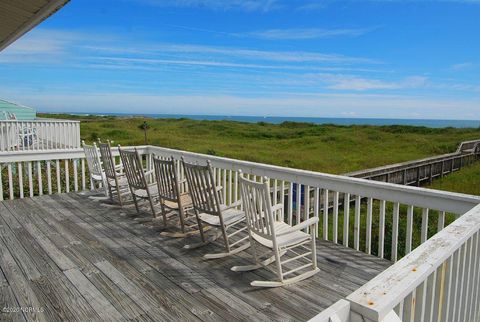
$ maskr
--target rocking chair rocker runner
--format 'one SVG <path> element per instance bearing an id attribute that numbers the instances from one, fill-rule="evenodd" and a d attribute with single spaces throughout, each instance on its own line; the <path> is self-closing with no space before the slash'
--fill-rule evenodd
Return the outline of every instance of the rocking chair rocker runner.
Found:
<path id="1" fill-rule="evenodd" d="M 182 162 L 193 203 L 193 207 L 197 220 L 202 242 L 197 245 L 187 245 L 183 248 L 193 248 L 204 245 L 214 240 L 220 235 L 213 236 L 213 240 L 207 240 L 205 237 L 203 223 L 218 228 L 223 236 L 224 243 L 226 252 L 204 255 L 204 259 L 212 259 L 221 258 L 241 252 L 249 247 L 248 236 L 241 237 L 237 240 L 232 242 L 231 238 L 247 229 L 244 223 L 245 215 L 243 211 L 238 209 L 240 202 L 233 203 L 229 206 L 225 205 L 215 184 L 211 165 L 208 160 L 206 166 L 198 165 L 185 162 L 182 157 Z M 230 229 L 234 231 L 229 233 Z"/>
<path id="2" fill-rule="evenodd" d="M 108 186 L 106 178 L 105 173 L 102 168 L 102 163 L 99 156 L 97 147 L 95 143 L 92 145 L 88 145 L 82 140 L 82 145 L 86 158 L 91 180 L 94 182 L 102 182 L 103 187 L 105 190 L 105 195 L 107 196 L 109 195 Z"/>
<path id="3" fill-rule="evenodd" d="M 185 237 L 200 233 L 196 230 L 186 231 L 186 229 L 191 227 L 187 226 L 186 217 L 186 210 L 192 208 L 192 203 L 189 192 L 181 193 L 180 185 L 186 181 L 186 180 L 179 181 L 175 159 L 173 157 L 168 160 L 163 160 L 159 158 L 154 158 L 153 161 L 157 182 L 162 214 L 165 216 L 174 213 L 178 214 L 181 233 L 176 233 L 162 232 L 161 235 L 171 237 Z"/>
<path id="4" fill-rule="evenodd" d="M 148 199 L 154 220 L 157 217 L 154 205 L 154 198 L 158 198 L 158 188 L 156 182 L 148 183 L 147 176 L 152 175 L 154 170 L 144 171 L 141 158 L 137 150 L 132 151 L 128 151 L 121 149 L 120 144 L 118 147 L 125 173 L 137 213 L 140 212 L 137 199 Z M 164 225 L 166 225 L 166 217 L 164 214 L 163 217 Z"/>
<path id="5" fill-rule="evenodd" d="M 320 271 L 317 265 L 315 241 L 315 224 L 319 221 L 316 216 L 292 227 L 282 221 L 283 209 L 281 204 L 271 206 L 270 189 L 267 178 L 261 183 L 252 181 L 245 178 L 240 174 L 239 180 L 242 199 L 246 216 L 250 241 L 253 247 L 253 253 L 255 261 L 254 265 L 232 267 L 232 271 L 249 271 L 264 267 L 275 262 L 276 267 L 273 271 L 278 275 L 278 281 L 252 281 L 251 286 L 270 287 L 277 287 L 294 283 L 310 277 Z M 258 255 L 256 247 L 257 243 L 271 250 L 264 254 Z M 284 264 L 292 263 L 301 260 L 301 266 L 289 267 L 289 271 L 285 271 Z M 281 257 L 289 251 L 293 253 L 293 257 L 281 261 Z M 303 269 L 308 271 L 294 277 L 284 278 Z M 303 230 L 310 226 L 310 234 L 303 232 Z M 260 259 L 269 255 L 266 259 Z"/>
<path id="6" fill-rule="evenodd" d="M 126 178 L 125 174 L 117 172 L 122 169 L 122 165 L 120 164 L 116 166 L 111 151 L 111 145 L 109 140 L 107 143 L 99 143 L 99 148 L 102 161 L 105 171 L 106 181 L 107 181 L 110 198 L 113 202 L 113 187 L 117 196 L 120 206 L 123 206 L 122 194 L 128 193 L 128 182 Z"/>

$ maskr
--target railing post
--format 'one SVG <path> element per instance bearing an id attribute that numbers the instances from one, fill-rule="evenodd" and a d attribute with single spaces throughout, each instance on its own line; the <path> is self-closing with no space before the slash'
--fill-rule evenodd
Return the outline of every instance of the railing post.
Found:
<path id="1" fill-rule="evenodd" d="M 432 184 L 433 178 L 433 165 L 434 164 L 430 163 L 430 176 L 429 183 Z"/>
<path id="2" fill-rule="evenodd" d="M 416 174 L 417 176 L 416 181 L 416 185 L 419 186 L 420 186 L 420 180 L 421 182 L 420 175 L 420 165 L 419 167 L 418 165 Z"/>

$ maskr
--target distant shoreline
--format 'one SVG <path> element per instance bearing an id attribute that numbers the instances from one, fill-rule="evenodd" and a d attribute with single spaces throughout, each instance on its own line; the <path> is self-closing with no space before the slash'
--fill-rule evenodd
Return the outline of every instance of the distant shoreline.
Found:
<path id="1" fill-rule="evenodd" d="M 107 116 L 130 117 L 168 118 L 173 119 L 179 119 L 183 118 L 195 120 L 199 120 L 222 121 L 223 120 L 253 123 L 266 122 L 264 123 L 279 124 L 285 122 L 295 122 L 319 124 L 350 125 L 370 125 L 383 126 L 394 125 L 421 126 L 433 128 L 442 128 L 446 127 L 463 128 L 476 128 L 480 127 L 480 120 L 454 120 L 432 119 L 401 119 L 379 118 L 345 118 L 323 117 L 294 117 L 272 116 L 238 116 L 216 115 L 194 115 L 172 114 L 145 114 L 123 113 L 60 113 L 40 112 L 40 114 L 60 114 L 84 116 Z"/>

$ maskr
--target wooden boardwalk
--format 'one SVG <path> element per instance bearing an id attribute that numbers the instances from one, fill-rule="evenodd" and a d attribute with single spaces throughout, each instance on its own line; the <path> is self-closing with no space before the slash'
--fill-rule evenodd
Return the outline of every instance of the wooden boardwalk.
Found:
<path id="1" fill-rule="evenodd" d="M 346 296 L 389 266 L 390 262 L 325 241 L 318 241 L 318 261 L 321 272 L 310 279 L 288 287 L 271 289 L 257 289 L 248 285 L 252 280 L 272 278 L 272 273 L 263 269 L 247 273 L 230 272 L 230 266 L 247 263 L 250 258 L 249 251 L 228 259 L 205 261 L 200 256 L 219 247 L 215 245 L 188 251 L 181 248 L 185 240 L 161 237 L 159 227 L 149 227 L 139 222 L 132 208 L 123 209 L 102 203 L 80 194 L 71 193 L 0 202 L 0 213 L 0 321 L 206 321 L 266 321 L 307 320 L 341 298 Z"/>

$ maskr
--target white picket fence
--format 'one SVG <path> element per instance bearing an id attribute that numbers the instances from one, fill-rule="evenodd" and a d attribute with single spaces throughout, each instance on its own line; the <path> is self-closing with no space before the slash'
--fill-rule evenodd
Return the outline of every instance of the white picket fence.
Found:
<path id="1" fill-rule="evenodd" d="M 43 120 L 23 121 L 11 120 L 3 121 L 0 121 L 0 151 L 14 151 L 37 150 L 64 149 L 75 149 L 80 147 L 80 122 L 68 120 Z"/>
<path id="2" fill-rule="evenodd" d="M 419 316 L 429 321 L 438 316 L 443 317 L 434 321 L 451 321 L 450 316 L 473 317 L 477 313 L 475 297 L 479 290 L 479 283 L 473 283 L 478 276 L 478 234 L 480 218 L 479 197 L 392 184 L 348 177 L 294 169 L 151 146 L 136 147 L 143 156 L 147 167 L 151 169 L 153 156 L 164 158 L 173 157 L 179 162 L 182 157 L 189 161 L 204 164 L 209 160 L 214 168 L 217 184 L 223 185 L 222 193 L 226 203 L 232 203 L 239 199 L 238 173 L 240 169 L 251 178 L 268 177 L 274 202 L 284 204 L 284 220 L 290 224 L 295 224 L 312 217 L 320 217 L 316 231 L 317 237 L 397 262 L 358 291 L 321 314 L 317 319 L 332 319 L 336 321 L 347 321 L 351 319 L 378 321 L 385 317 L 399 318 L 408 321 L 423 321 Z M 0 198 L 22 198 L 28 196 L 73 191 L 92 188 L 85 165 L 83 149 L 0 153 Z M 426 301 L 441 290 L 443 297 L 450 293 L 451 302 Z M 412 318 L 412 303 L 417 303 L 415 310 L 421 306 L 423 310 Z M 449 281 L 448 290 L 455 289 L 455 294 L 440 286 L 445 277 Z M 450 308 L 448 314 L 438 307 L 447 302 Z M 463 269 L 468 273 L 468 281 L 464 279 Z M 179 166 L 179 176 L 183 177 L 183 170 Z M 113 149 L 113 154 L 118 155 L 117 149 Z M 376 292 L 383 287 L 383 293 Z M 462 294 L 469 298 L 465 301 Z M 379 224 L 373 229 L 373 223 Z"/>

